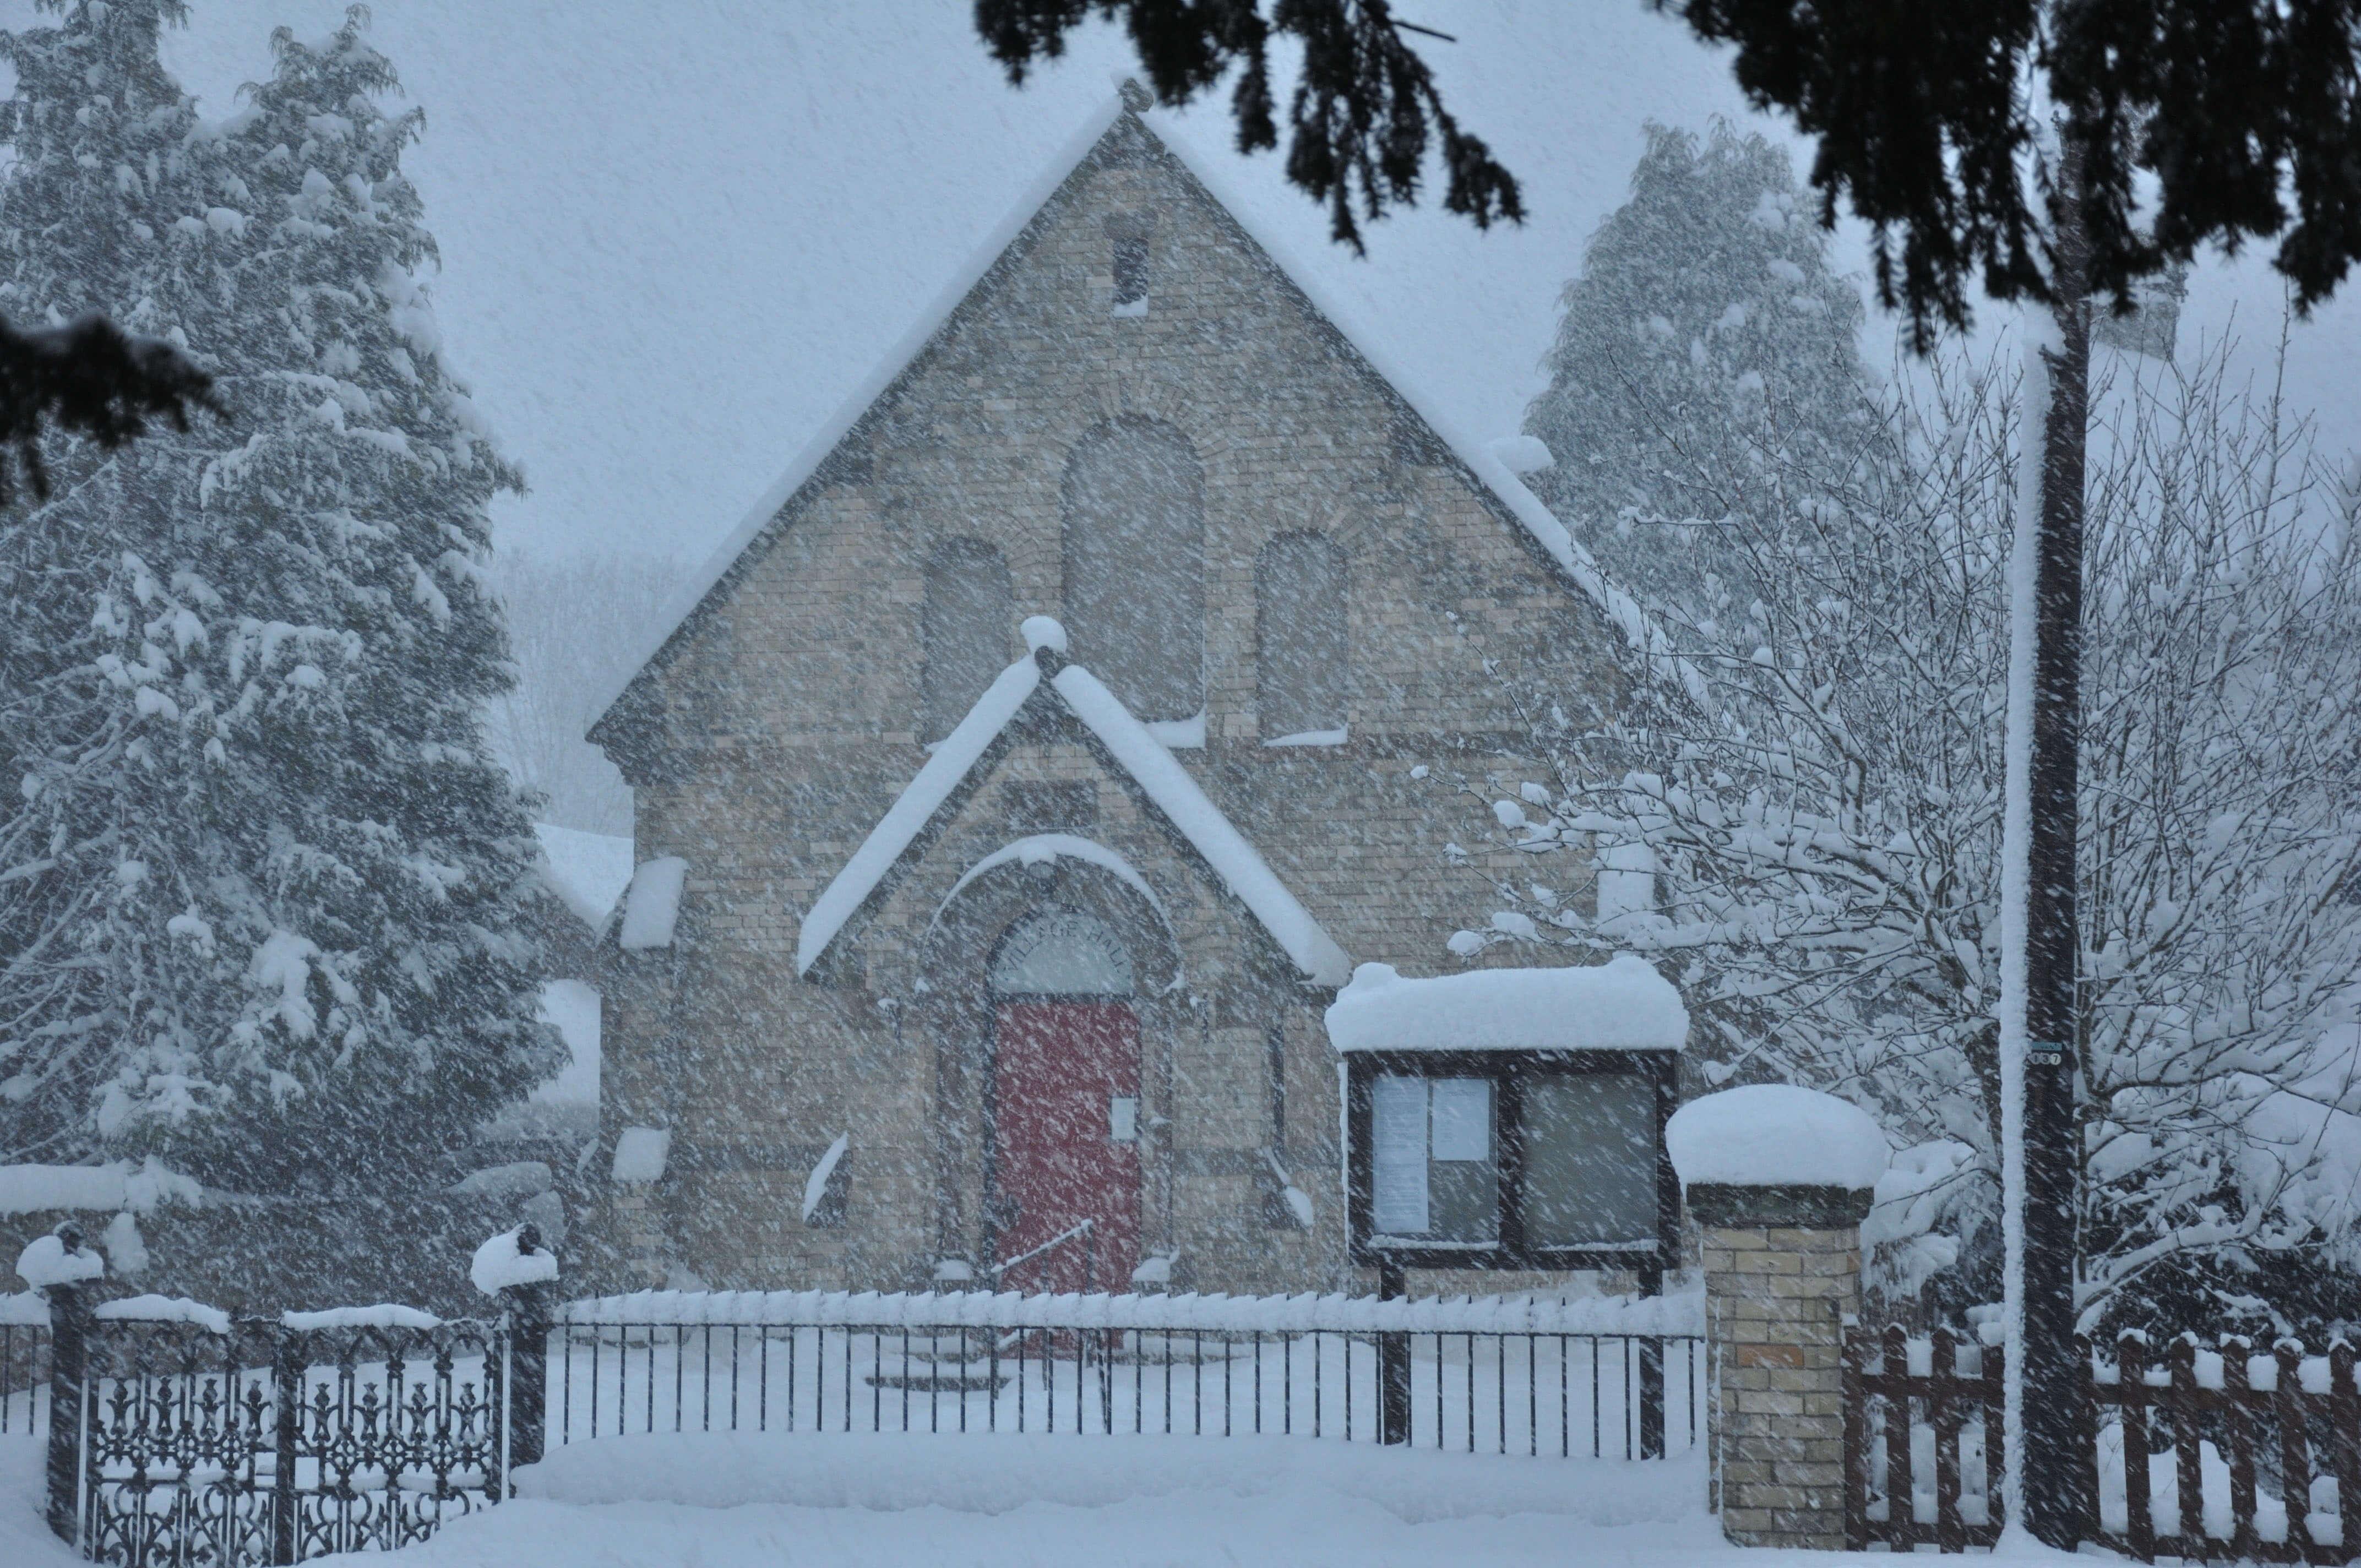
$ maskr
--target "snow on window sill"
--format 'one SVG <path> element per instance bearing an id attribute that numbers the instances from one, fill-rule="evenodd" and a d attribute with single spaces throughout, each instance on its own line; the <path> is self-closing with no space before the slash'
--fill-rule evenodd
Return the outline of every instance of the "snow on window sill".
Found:
<path id="1" fill-rule="evenodd" d="M 1144 725 L 1151 736 L 1169 749 L 1202 749 L 1206 742 L 1206 714 L 1202 708 L 1197 714 L 1184 719 L 1150 721 Z"/>
<path id="2" fill-rule="evenodd" d="M 1263 741 L 1264 747 L 1334 747 L 1346 744 L 1349 739 L 1349 730 L 1344 727 L 1331 729 L 1300 731 Z"/>
<path id="3" fill-rule="evenodd" d="M 1118 318 L 1134 319 L 1145 317 L 1148 313 L 1148 300 L 1144 296 L 1134 301 L 1115 302 L 1111 307 L 1110 315 Z"/>

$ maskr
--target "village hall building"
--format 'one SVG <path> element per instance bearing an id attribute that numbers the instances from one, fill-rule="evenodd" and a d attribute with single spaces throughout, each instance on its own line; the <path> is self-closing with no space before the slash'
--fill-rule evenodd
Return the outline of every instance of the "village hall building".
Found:
<path id="1" fill-rule="evenodd" d="M 1449 939 L 1484 914 L 1484 882 L 1447 845 L 1490 824 L 1487 805 L 1444 782 L 1514 772 L 1532 744 L 1521 691 L 1597 711 L 1620 701 L 1618 645 L 1645 630 L 1492 447 L 1455 435 L 1236 214 L 1131 88 L 1093 123 L 724 548 L 590 733 L 635 789 L 637 872 L 607 938 L 598 1212 L 622 1288 L 1367 1290 L 1376 1280 L 1348 1234 L 1346 1055 L 1323 1020 L 1359 965 L 1370 988 L 1466 970 Z M 1670 1101 L 1668 1066 L 1598 1088 L 1513 1091 L 1481 1075 L 1373 1079 L 1375 1224 L 1417 1240 L 1418 1288 L 1493 1288 L 1449 1264 L 1537 1258 L 1664 1266 L 1656 1164 L 1552 1222 L 1506 1201 L 1505 1095 L 1570 1138 L 1646 1137 Z M 1650 1028 L 1568 992 L 1535 992 L 1518 1041 L 1482 1040 L 1477 1008 L 1424 991 L 1422 1048 L 1488 1045 L 1641 1046 L 1666 1064 L 1686 1025 L 1669 987 L 1626 958 L 1596 969 L 1659 992 Z M 1579 848 L 1548 862 L 1559 896 L 1587 907 L 1599 883 Z M 1529 1185 L 1581 1173 L 1530 1139 L 1516 1158 Z M 1528 947 L 1477 955 L 1479 964 L 1566 956 Z M 1507 1212 L 1530 1246 L 1495 1245 Z"/>

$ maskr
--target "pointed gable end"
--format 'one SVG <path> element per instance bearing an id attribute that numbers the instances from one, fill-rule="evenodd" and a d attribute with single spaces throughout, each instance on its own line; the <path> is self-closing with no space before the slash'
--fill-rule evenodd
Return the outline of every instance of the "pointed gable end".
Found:
<path id="1" fill-rule="evenodd" d="M 1117 93 L 1086 123 L 895 345 L 659 614 L 622 683 L 601 701 L 588 738 L 609 750 L 627 743 L 649 678 L 676 654 L 686 632 L 826 486 L 865 470 L 866 436 L 885 417 L 928 356 L 964 314 L 983 309 L 1089 175 L 1100 168 L 1151 159 L 1184 179 L 1235 231 L 1234 237 L 1394 400 L 1422 445 L 1455 466 L 1500 522 L 1516 530 L 1642 652 L 1702 699 L 1703 684 L 1637 603 L 1601 574 L 1588 554 L 1489 445 L 1470 438 L 1397 367 L 1368 333 L 1352 331 L 1312 270 L 1292 261 L 1272 237 L 1249 226 L 1227 194 L 1225 171 L 1176 138 L 1159 134 L 1156 115 L 1134 112 Z"/>

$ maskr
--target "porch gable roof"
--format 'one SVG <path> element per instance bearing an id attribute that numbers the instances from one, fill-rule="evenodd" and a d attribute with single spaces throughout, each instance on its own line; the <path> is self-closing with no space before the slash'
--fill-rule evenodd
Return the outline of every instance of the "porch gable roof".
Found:
<path id="1" fill-rule="evenodd" d="M 807 976 L 855 916 L 867 905 L 1019 713 L 1035 700 L 1055 700 L 1083 727 L 1277 944 L 1305 980 L 1324 986 L 1343 986 L 1351 977 L 1353 962 L 1163 743 L 1091 671 L 1063 659 L 1064 633 L 1052 620 L 1036 617 L 1025 623 L 1031 652 L 1002 672 L 928 760 L 811 905 L 801 922 L 796 948 L 796 973 Z"/>

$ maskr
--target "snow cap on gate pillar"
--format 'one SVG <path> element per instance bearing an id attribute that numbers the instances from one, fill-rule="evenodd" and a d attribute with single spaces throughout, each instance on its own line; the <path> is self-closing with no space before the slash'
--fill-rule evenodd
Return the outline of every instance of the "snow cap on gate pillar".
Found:
<path id="1" fill-rule="evenodd" d="M 68 1286 L 104 1277 L 105 1263 L 99 1254 L 83 1245 L 84 1233 L 77 1223 L 70 1220 L 60 1224 L 50 1234 L 37 1237 L 23 1249 L 16 1263 L 16 1274 L 36 1291 L 57 1286 Z"/>
<path id="2" fill-rule="evenodd" d="M 1694 1215 L 1703 1223 L 1747 1225 L 1857 1225 L 1865 1216 L 1890 1155 L 1887 1140 L 1872 1117 L 1857 1106 L 1830 1094 L 1793 1085 L 1747 1085 L 1699 1097 L 1675 1112 L 1667 1124 L 1664 1143 Z"/>
<path id="3" fill-rule="evenodd" d="M 529 1223 L 489 1238 L 476 1250 L 471 1261 L 470 1278 L 477 1290 L 487 1296 L 496 1296 L 507 1288 L 552 1282 L 559 1277 L 555 1255 L 541 1243 L 538 1227 Z"/>

